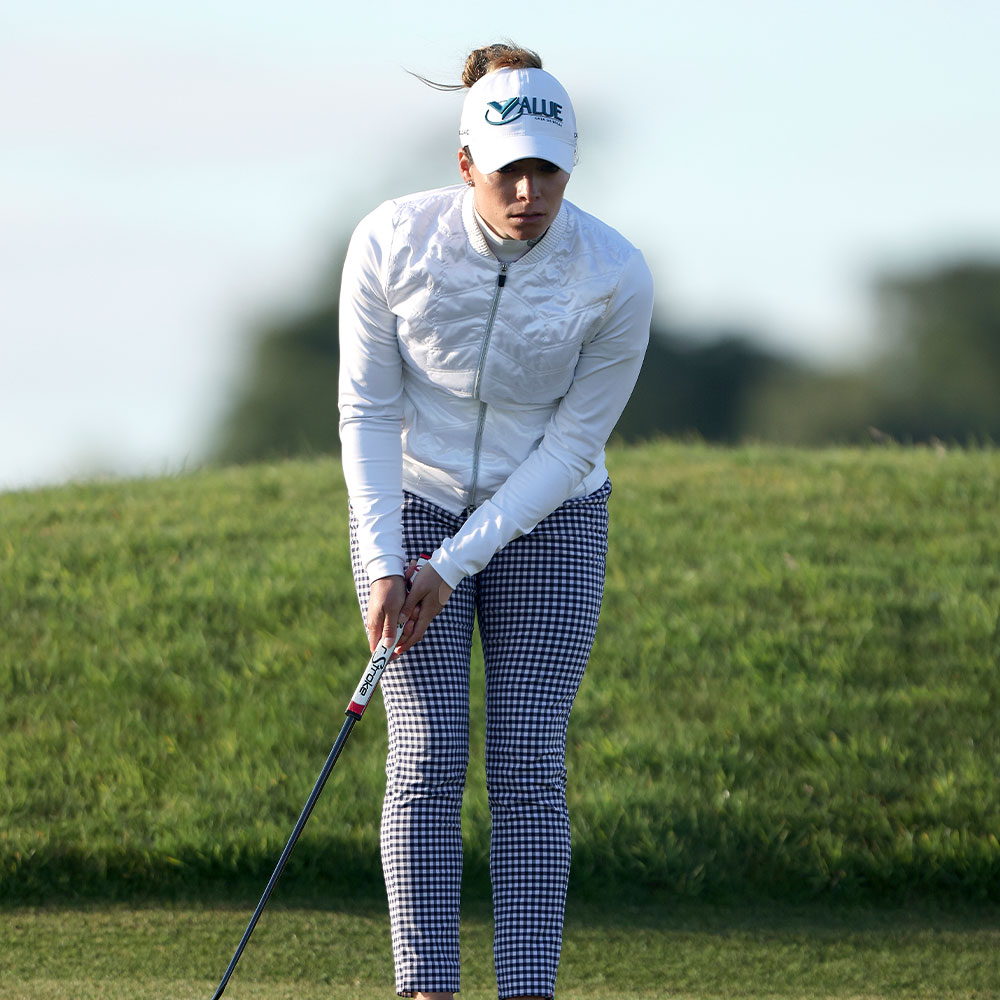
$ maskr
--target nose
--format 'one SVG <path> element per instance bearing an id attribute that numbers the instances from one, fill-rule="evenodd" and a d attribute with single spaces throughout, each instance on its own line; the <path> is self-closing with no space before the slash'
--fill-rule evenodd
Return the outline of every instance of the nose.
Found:
<path id="1" fill-rule="evenodd" d="M 530 202 L 537 193 L 537 184 L 533 176 L 529 173 L 525 173 L 518 181 L 516 191 L 518 199 L 523 201 Z"/>

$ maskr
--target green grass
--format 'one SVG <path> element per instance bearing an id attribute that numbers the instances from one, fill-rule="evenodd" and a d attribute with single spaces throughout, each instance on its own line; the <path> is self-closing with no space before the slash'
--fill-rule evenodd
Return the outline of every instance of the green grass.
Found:
<path id="1" fill-rule="evenodd" d="M 768 891 L 892 895 L 953 890 L 973 897 L 1000 893 L 1000 811 L 995 780 L 1000 760 L 1000 531 L 1000 456 L 995 452 L 738 450 L 734 452 L 665 447 L 618 453 L 610 580 L 603 621 L 608 624 L 575 728 L 583 758 L 601 762 L 587 778 L 616 771 L 628 775 L 629 802 L 614 799 L 605 779 L 580 813 L 582 822 L 593 823 L 594 867 L 623 865 L 632 877 L 653 858 L 661 862 L 647 877 L 688 894 L 742 885 Z"/>
<path id="2" fill-rule="evenodd" d="M 688 902 L 667 908 L 644 905 L 613 908 L 571 905 L 558 988 L 560 1000 L 657 998 L 859 998 L 863 997 L 942 998 L 1000 997 L 1000 927 L 976 912 L 882 911 L 877 909 L 771 906 L 733 909 Z M 147 907 L 113 906 L 21 909 L 5 919 L 5 948 L 0 954 L 0 1000 L 168 998 L 183 1000 L 211 997 L 249 915 L 233 908 L 160 905 Z M 279 904 L 267 910 L 228 987 L 226 998 L 329 1000 L 392 995 L 387 919 L 381 910 L 368 907 L 325 909 L 288 907 Z M 463 921 L 463 999 L 488 1000 L 496 996 L 490 953 L 491 930 L 487 914 L 474 905 Z"/>
<path id="3" fill-rule="evenodd" d="M 609 453 L 614 482 L 608 587 L 597 645 L 571 721 L 569 757 L 575 889 L 583 899 L 615 894 L 643 898 L 1000 901 L 1000 707 L 1000 531 L 1000 455 L 997 451 L 724 449 L 664 443 Z M 0 496 L 0 621 L 0 885 L 5 901 L 172 898 L 245 892 L 265 881 L 324 760 L 367 654 L 348 566 L 345 489 L 335 461 L 198 472 L 173 479 L 82 485 Z M 290 891 L 345 885 L 378 893 L 377 819 L 383 784 L 384 718 L 378 698 L 355 733 L 285 874 Z M 474 755 L 466 806 L 467 882 L 486 893 L 488 819 L 480 758 Z M 475 661 L 473 698 L 482 701 L 479 661 Z"/>

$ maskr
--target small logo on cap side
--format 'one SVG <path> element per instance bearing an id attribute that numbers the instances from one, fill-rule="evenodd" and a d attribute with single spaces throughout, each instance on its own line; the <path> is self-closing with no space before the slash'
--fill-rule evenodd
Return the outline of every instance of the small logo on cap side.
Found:
<path id="1" fill-rule="evenodd" d="M 563 120 L 561 115 L 562 105 L 555 102 L 537 98 L 524 96 L 517 96 L 502 102 L 492 101 L 488 102 L 489 107 L 485 115 L 485 122 L 497 126 L 510 124 L 527 114 L 537 118 L 542 118 L 557 122 L 561 124 Z"/>

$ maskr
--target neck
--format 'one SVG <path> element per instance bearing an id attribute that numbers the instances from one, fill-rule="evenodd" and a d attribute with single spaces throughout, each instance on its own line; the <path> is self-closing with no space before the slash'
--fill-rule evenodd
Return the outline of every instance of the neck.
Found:
<path id="1" fill-rule="evenodd" d="M 537 244 L 542 237 L 531 240 L 522 240 L 505 238 L 496 233 L 482 217 L 478 211 L 474 209 L 476 220 L 490 248 L 496 257 L 502 261 L 509 262 L 516 260 L 525 255 L 533 247 Z"/>

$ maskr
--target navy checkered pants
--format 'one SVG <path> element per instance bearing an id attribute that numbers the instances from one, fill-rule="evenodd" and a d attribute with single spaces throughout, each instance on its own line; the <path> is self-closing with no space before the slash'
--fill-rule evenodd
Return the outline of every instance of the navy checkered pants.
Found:
<path id="1" fill-rule="evenodd" d="M 459 991 L 459 908 L 462 862 L 461 805 L 469 752 L 469 664 L 474 622 L 478 622 L 486 675 L 486 777 L 492 824 L 490 855 L 495 924 L 494 953 L 499 998 L 553 995 L 561 944 L 564 909 L 570 864 L 570 829 L 566 798 L 565 748 L 568 719 L 595 636 L 604 583 L 610 483 L 588 496 L 567 501 L 528 533 L 502 548 L 483 571 L 461 582 L 420 643 L 387 667 L 381 684 L 388 720 L 387 784 L 381 830 L 382 861 L 388 897 L 398 995 Z M 460 528 L 463 519 L 409 493 L 402 508 L 406 558 L 431 551 Z M 363 614 L 369 590 L 352 527 L 352 562 Z"/>

